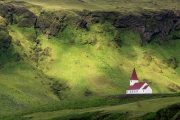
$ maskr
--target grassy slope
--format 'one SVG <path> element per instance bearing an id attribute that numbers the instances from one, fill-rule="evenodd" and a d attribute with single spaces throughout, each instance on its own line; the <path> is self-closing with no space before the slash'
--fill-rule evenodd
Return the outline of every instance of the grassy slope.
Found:
<path id="1" fill-rule="evenodd" d="M 0 73 L 0 79 L 1 77 L 0 84 L 0 95 L 1 95 L 0 99 L 1 101 L 0 114 L 7 114 L 21 111 L 21 110 L 30 108 L 34 107 L 38 105 L 45 104 L 55 101 L 59 101 L 58 99 L 52 92 L 48 85 L 50 82 L 42 72 L 36 68 L 31 63 L 24 55 L 28 50 L 27 45 L 31 44 L 17 29 L 17 27 L 12 27 L 10 31 L 11 31 L 10 34 L 13 38 L 12 42 L 14 51 L 13 54 L 17 53 L 21 53 L 21 58 L 20 62 L 15 60 L 12 55 L 11 57 L 7 56 L 8 54 L 0 59 L 3 61 L 3 68 L 1 68 Z M 18 39 L 21 42 L 22 46 L 17 46 L 16 44 Z"/>
<path id="2" fill-rule="evenodd" d="M 133 13 L 147 10 L 147 11 L 151 10 L 152 11 L 156 11 L 166 9 L 172 9 L 177 10 L 180 8 L 178 4 L 179 4 L 179 1 L 177 0 L 138 0 L 114 0 L 97 0 L 99 1 L 91 0 L 82 0 L 85 2 L 83 2 L 76 0 L 65 0 L 67 1 L 61 0 L 53 0 L 49 1 L 45 0 L 23 0 L 32 4 L 43 6 L 43 8 L 48 9 L 54 10 L 67 9 L 81 10 L 85 9 L 92 10 L 97 10 L 114 11 L 118 11 L 122 13 L 133 12 Z M 6 0 L 4 1 L 8 1 L 10 0 Z M 20 0 L 16 0 L 18 1 Z"/>
<path id="3" fill-rule="evenodd" d="M 56 40 L 47 41 L 51 44 L 58 45 L 58 49 L 56 49 L 53 57 L 59 56 L 49 65 L 53 68 L 44 72 L 51 76 L 53 76 L 66 81 L 71 87 L 74 92 L 88 89 L 93 92 L 102 95 L 124 93 L 129 83 L 129 78 L 134 65 L 137 69 L 138 74 L 141 81 L 148 81 L 151 86 L 153 87 L 154 93 L 159 92 L 159 93 L 163 92 L 164 93 L 169 92 L 168 85 L 173 84 L 179 84 L 178 77 L 179 79 L 179 70 L 177 67 L 176 71 L 167 64 L 168 59 L 175 57 L 178 59 L 180 59 L 178 55 L 173 52 L 178 51 L 179 47 L 179 41 L 169 41 L 169 43 L 163 43 L 166 45 L 160 46 L 155 44 L 153 45 L 148 45 L 144 47 L 141 47 L 137 44 L 140 39 L 139 34 L 128 31 L 122 32 L 123 46 L 122 48 L 116 46 L 111 40 L 111 35 L 108 33 L 97 33 L 96 31 L 103 31 L 103 29 L 101 30 L 101 25 L 95 24 L 89 32 L 75 30 L 72 28 L 67 29 L 68 33 L 73 34 L 78 34 L 77 36 L 73 36 L 76 40 L 74 45 L 70 46 L 66 44 L 60 43 Z M 94 34 L 97 40 L 97 44 L 93 46 L 88 44 L 81 45 L 85 41 L 93 39 Z M 174 50 L 166 51 L 169 45 L 171 48 L 171 43 L 176 44 L 176 47 L 174 47 Z M 59 41 L 69 41 L 63 38 Z M 153 58 L 150 61 L 147 57 Z M 67 34 L 65 30 L 63 34 Z M 78 43 L 80 41 L 80 46 Z M 72 35 L 69 39 L 71 39 Z M 63 46 L 62 48 L 59 46 Z M 96 34 L 93 33 L 96 32 Z"/>
<path id="4" fill-rule="evenodd" d="M 175 56 L 179 60 L 178 55 L 174 54 L 174 51 L 167 51 L 172 53 L 165 56 L 163 56 L 164 52 L 167 48 L 166 43 L 164 46 L 148 45 L 144 47 L 140 47 L 138 43 L 140 38 L 138 34 L 126 30 L 122 33 L 123 43 L 123 47 L 119 47 L 110 40 L 112 38 L 105 35 L 101 37 L 101 35 L 106 33 L 100 33 L 96 35 L 98 41 L 96 45 L 93 46 L 88 44 L 82 45 L 84 40 L 77 37 L 74 45 L 70 45 L 68 39 L 64 38 L 56 39 L 58 38 L 46 39 L 44 35 L 39 36 L 40 41 L 42 41 L 42 48 L 48 47 L 52 48 L 52 56 L 39 64 L 40 69 L 47 75 L 61 82 L 65 82 L 71 89 L 68 91 L 64 91 L 62 95 L 66 99 L 80 99 L 84 97 L 84 92 L 88 90 L 93 93 L 93 96 L 102 96 L 107 95 L 124 93 L 129 84 L 129 78 L 131 74 L 132 69 L 135 64 L 140 80 L 148 80 L 152 87 L 155 94 L 156 92 L 163 93 L 170 92 L 167 87 L 168 84 L 173 83 L 179 84 L 178 77 L 178 69 L 174 70 L 166 64 L 168 63 L 160 64 L 156 61 L 162 61 L 162 59 L 166 59 Z M 18 63 L 11 64 L 2 69 L 2 78 L 4 77 L 5 81 L 0 81 L 8 86 L 13 86 L 11 90 L 7 87 L 3 88 L 5 94 L 8 94 L 18 100 L 19 103 L 24 103 L 24 106 L 31 107 L 35 106 L 40 103 L 40 104 L 45 104 L 49 102 L 57 101 L 57 99 L 52 93 L 50 89 L 47 85 L 42 85 L 42 80 L 46 83 L 46 78 L 38 77 L 35 80 L 35 76 L 38 76 L 37 73 L 41 74 L 37 68 L 33 69 L 32 65 L 24 64 L 30 62 L 31 64 L 35 64 L 31 61 L 27 61 L 25 57 L 25 60 Z M 15 26 L 11 26 L 12 31 L 16 31 L 10 33 L 14 39 L 12 40 L 16 42 L 16 38 L 21 41 L 22 46 L 25 45 L 27 49 L 33 44 L 22 35 L 23 31 Z M 79 32 L 78 35 L 82 37 L 86 35 L 86 39 L 92 39 L 91 37 L 93 36 L 95 31 L 99 31 L 102 25 L 97 24 L 93 26 L 88 33 L 83 30 L 75 30 L 71 27 L 66 29 L 63 34 L 68 34 L 65 32 Z M 150 56 L 155 59 L 148 61 L 144 58 L 144 51 L 149 52 Z M 22 51 L 19 47 L 15 45 L 16 50 L 20 49 L 22 53 Z M 154 51 L 154 46 L 157 48 L 158 52 Z M 22 80 L 26 80 L 26 83 L 22 84 Z M 7 82 L 8 79 L 13 81 L 11 83 Z M 10 105 L 6 105 L 7 109 L 6 114 Z M 25 53 L 30 54 L 25 48 Z M 16 88 L 20 93 L 14 91 Z M 173 49 L 179 49 L 178 46 Z M 8 77 L 3 75 L 8 74 Z M 177 40 L 172 42 L 178 42 Z M 163 73 L 160 72 L 162 69 Z M 49 80 L 47 80 L 48 85 Z M 50 61 L 53 59 L 53 62 Z"/>
<path id="5" fill-rule="evenodd" d="M 68 26 L 63 33 L 60 33 L 60 38 L 52 38 L 48 41 L 43 34 L 38 37 L 42 44 L 43 49 L 47 47 L 52 48 L 51 57 L 44 57 L 45 61 L 38 63 L 39 67 L 35 67 L 35 63 L 25 57 L 24 54 L 28 56 L 31 55 L 31 46 L 34 46 L 34 42 L 27 38 L 31 38 L 28 33 L 34 34 L 34 29 L 32 28 L 27 29 L 19 28 L 15 25 L 9 27 L 10 34 L 13 38 L 13 44 L 15 51 L 20 53 L 23 58 L 24 59 L 18 62 L 10 61 L 6 58 L 7 62 L 0 71 L 1 85 L 1 105 L 3 105 L 1 108 L 0 114 L 12 113 L 16 111 L 33 107 L 39 105 L 51 103 L 59 101 L 57 97 L 52 92 L 49 86 L 50 81 L 46 76 L 67 84 L 71 89 L 62 92 L 63 98 L 69 100 L 78 99 L 82 99 L 86 91 L 92 92 L 94 96 L 100 96 L 125 93 L 126 88 L 129 86 L 129 79 L 131 75 L 131 71 L 135 65 L 140 81 L 147 81 L 152 87 L 154 93 L 164 93 L 171 92 L 167 87 L 173 84 L 180 85 L 179 76 L 180 68 L 174 69 L 167 64 L 168 59 L 175 57 L 180 61 L 180 56 L 176 53 L 179 51 L 180 45 L 179 41 L 169 41 L 160 46 L 156 44 L 139 47 L 140 36 L 136 33 L 125 30 L 121 32 L 121 37 L 123 42 L 123 46 L 119 47 L 112 41 L 113 33 L 106 31 L 104 27 L 115 29 L 108 23 L 103 24 L 105 25 L 97 24 L 90 27 L 90 31 L 80 30 L 76 30 L 74 26 Z M 62 5 L 68 9 L 84 9 L 80 4 L 76 5 L 60 1 Z M 44 4 L 44 8 L 51 8 L 48 6 L 59 9 L 59 6 L 55 6 L 53 1 L 50 5 L 46 2 L 38 4 Z M 106 4 L 111 4 L 104 0 L 102 8 L 95 7 L 93 8 L 89 7 L 90 10 L 95 9 L 106 10 Z M 95 45 L 85 44 L 87 42 L 96 38 L 97 42 Z M 21 42 L 21 46 L 16 45 L 18 40 Z M 75 44 L 70 44 L 72 39 L 74 38 Z M 93 2 L 85 1 L 89 4 L 94 4 Z M 177 4 L 172 3 L 170 7 L 177 5 Z M 32 11 L 36 11 L 37 9 L 30 8 Z M 174 91 L 178 90 L 175 86 Z M 133 4 L 139 4 L 138 1 Z M 38 2 L 31 1 L 35 4 Z M 131 3 L 127 3 L 127 7 Z M 162 1 L 155 1 L 160 3 Z M 148 5 L 152 3 L 147 2 Z M 45 72 L 43 75 L 41 71 Z M 157 10 L 162 7 L 158 7 Z M 121 8 L 125 10 L 126 8 Z M 175 45 L 175 47 L 171 48 Z"/>

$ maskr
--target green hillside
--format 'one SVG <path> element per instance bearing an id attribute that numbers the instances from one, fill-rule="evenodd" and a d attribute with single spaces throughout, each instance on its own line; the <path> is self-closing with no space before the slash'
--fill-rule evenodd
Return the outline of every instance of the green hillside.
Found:
<path id="1" fill-rule="evenodd" d="M 143 12 L 152 17 L 153 11 L 161 11 L 165 9 L 173 10 L 173 14 L 178 16 L 179 2 L 178 0 L 163 2 L 159 0 L 147 0 L 143 2 L 138 0 L 129 0 L 129 3 L 125 0 L 115 1 L 105 1 L 81 0 L 73 1 L 69 0 L 65 2 L 61 0 L 43 1 L 28 0 L 29 3 L 21 2 L 10 2 L 3 0 L 0 8 L 0 98 L 0 116 L 7 116 L 13 114 L 17 114 L 25 111 L 31 113 L 41 111 L 40 107 L 44 105 L 46 109 L 56 110 L 52 106 L 58 104 L 65 105 L 69 102 L 78 101 L 84 99 L 90 102 L 88 107 L 95 106 L 97 107 L 96 100 L 106 96 L 120 94 L 125 94 L 126 90 L 129 85 L 129 81 L 133 69 L 136 68 L 137 73 L 140 81 L 147 82 L 152 88 L 154 93 L 176 93 L 180 92 L 180 69 L 179 64 L 180 58 L 179 54 L 180 48 L 180 25 L 170 29 L 170 31 L 164 40 L 161 36 L 153 36 L 151 40 L 145 41 L 140 33 L 136 29 L 125 27 L 120 28 L 118 23 L 114 21 L 125 14 L 131 12 L 138 13 Z M 146 28 L 151 31 L 160 24 L 158 20 L 156 22 L 153 17 L 146 20 Z M 135 25 L 137 21 L 129 21 Z M 116 11 L 109 14 L 110 11 Z M 137 4 L 141 5 L 137 8 Z M 161 105 L 159 108 L 165 107 Z M 99 6 L 100 2 L 103 5 Z M 106 103 L 105 106 L 111 103 Z"/>
<path id="2" fill-rule="evenodd" d="M 78 10 L 82 10 L 84 9 L 93 11 L 97 10 L 112 11 L 118 11 L 122 13 L 127 13 L 131 12 L 136 13 L 142 11 L 157 11 L 166 9 L 170 9 L 179 10 L 179 0 L 139 0 L 95 0 L 65 0 L 67 1 L 61 0 L 53 0 L 49 1 L 45 0 L 22 0 L 29 3 L 41 6 L 44 8 L 42 9 L 60 10 L 65 9 Z M 9 0 L 0 0 L 3 1 L 11 1 Z M 15 1 L 22 1 L 20 0 L 12 0 Z"/>

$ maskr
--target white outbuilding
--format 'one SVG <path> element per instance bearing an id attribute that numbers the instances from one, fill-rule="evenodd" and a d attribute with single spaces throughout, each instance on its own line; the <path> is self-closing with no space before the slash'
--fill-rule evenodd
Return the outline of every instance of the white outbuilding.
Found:
<path id="1" fill-rule="evenodd" d="M 150 86 L 145 82 L 139 82 L 136 72 L 136 71 L 134 68 L 130 81 L 130 85 L 126 91 L 126 94 L 152 94 L 152 90 Z"/>

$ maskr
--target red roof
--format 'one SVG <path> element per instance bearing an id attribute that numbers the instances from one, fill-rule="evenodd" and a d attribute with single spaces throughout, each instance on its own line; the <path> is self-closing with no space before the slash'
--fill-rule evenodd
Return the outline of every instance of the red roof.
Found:
<path id="1" fill-rule="evenodd" d="M 138 80 L 138 79 L 135 68 L 134 69 L 130 80 Z"/>
<path id="2" fill-rule="evenodd" d="M 138 82 L 140 83 L 136 83 L 132 86 L 131 86 L 126 90 L 137 90 L 141 88 L 145 83 L 146 82 Z"/>
<path id="3" fill-rule="evenodd" d="M 147 84 L 143 89 L 145 89 L 149 86 Z"/>

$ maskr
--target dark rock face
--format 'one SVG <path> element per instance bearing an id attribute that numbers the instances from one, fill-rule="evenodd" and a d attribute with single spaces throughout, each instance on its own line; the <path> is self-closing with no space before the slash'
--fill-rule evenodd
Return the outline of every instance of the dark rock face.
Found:
<path id="1" fill-rule="evenodd" d="M 6 18 L 11 24 L 13 21 L 13 12 L 15 11 L 15 7 L 13 5 L 9 4 L 0 4 L 0 16 L 3 16 L 1 17 Z"/>
<path id="2" fill-rule="evenodd" d="M 161 37 L 162 40 L 168 40 L 170 32 L 174 30 L 179 32 L 180 28 L 180 11 L 175 13 L 174 12 L 169 10 L 165 10 L 160 12 L 148 12 L 150 13 L 145 12 L 137 15 L 135 14 L 128 14 L 122 15 L 121 13 L 117 12 L 113 12 L 95 11 L 91 12 L 91 11 L 84 10 L 81 12 L 76 12 L 79 16 L 79 20 L 75 20 L 78 27 L 80 28 L 87 29 L 89 25 L 97 23 L 103 23 L 106 21 L 110 22 L 110 23 L 118 29 L 129 28 L 127 29 L 133 30 L 139 32 L 144 42 L 151 42 L 153 38 L 157 36 Z M 15 8 L 12 4 L 8 3 L 6 4 L 1 4 L 0 7 L 0 16 L 1 16 L 7 19 L 9 23 L 14 24 L 18 24 L 19 27 L 33 27 L 37 28 L 41 30 L 43 34 L 51 35 L 55 36 L 67 26 L 64 23 L 64 18 L 67 16 L 59 16 L 54 12 L 43 12 L 38 16 L 37 16 L 33 13 L 27 9 L 23 7 Z M 180 38 L 179 34 L 175 34 L 172 38 Z M 19 17 L 17 19 L 15 15 Z"/>
<path id="3" fill-rule="evenodd" d="M 19 16 L 21 16 L 18 21 L 18 26 L 21 27 L 30 27 L 34 26 L 36 19 L 37 18 L 35 14 L 28 10 L 24 8 L 16 8 L 15 13 Z"/>
<path id="4" fill-rule="evenodd" d="M 143 41 L 147 42 L 151 42 L 151 41 L 154 37 L 158 36 L 162 38 L 162 40 L 167 40 L 168 38 L 168 36 L 173 29 L 180 28 L 180 16 L 172 11 L 168 10 L 159 12 L 155 12 L 143 13 L 137 15 L 133 14 L 128 14 L 122 15 L 121 13 L 117 12 L 92 12 L 85 10 L 81 12 L 78 12 L 79 16 L 80 16 L 85 19 L 81 19 L 79 26 L 79 27 L 84 28 L 86 28 L 86 25 L 90 23 L 95 23 L 99 22 L 102 23 L 106 21 L 108 21 L 118 29 L 125 28 L 139 32 L 143 40 Z"/>
<path id="5" fill-rule="evenodd" d="M 50 34 L 54 36 L 57 35 L 61 27 L 61 24 L 57 22 L 55 22 L 51 24 L 50 27 Z"/>
<path id="6" fill-rule="evenodd" d="M 179 29 L 180 24 L 180 20 L 179 16 L 178 16 L 172 11 L 164 11 L 160 12 L 156 12 L 148 14 L 136 15 L 125 15 L 118 19 L 116 22 L 115 26 L 118 28 L 127 28 L 135 30 L 139 32 L 144 40 L 148 42 L 149 42 L 156 36 L 160 36 L 163 40 L 167 40 L 168 38 L 167 36 L 170 34 L 171 30 L 175 29 Z"/>
<path id="7" fill-rule="evenodd" d="M 8 3 L 6 4 L 0 4 L 0 16 L 1 16 L 7 19 L 11 24 L 15 23 L 16 25 L 18 22 L 18 26 L 21 27 L 30 27 L 34 26 L 36 19 L 36 15 L 27 9 L 22 7 L 18 8 L 14 7 L 12 4 Z M 19 16 L 19 18 L 17 21 L 14 16 L 15 15 Z"/>
<path id="8" fill-rule="evenodd" d="M 145 17 L 144 16 L 140 16 L 131 14 L 127 15 L 125 15 L 121 17 L 121 18 L 116 21 L 115 26 L 118 28 L 124 28 L 131 27 L 132 28 L 142 26 L 145 24 Z"/>
<path id="9" fill-rule="evenodd" d="M 37 17 L 36 23 L 35 24 L 35 28 L 40 28 L 43 34 L 47 33 L 45 31 L 47 25 L 46 24 L 45 20 L 41 17 Z"/>
<path id="10" fill-rule="evenodd" d="M 167 10 L 159 12 L 142 13 L 138 15 L 132 14 L 128 14 L 122 15 L 121 13 L 115 12 L 90 12 L 84 11 L 80 13 L 77 13 L 81 16 L 85 18 L 84 20 L 88 21 L 88 19 L 92 20 L 89 22 L 95 23 L 99 22 L 103 23 L 104 21 L 108 21 L 118 29 L 125 28 L 139 32 L 142 38 L 145 42 L 151 42 L 151 41 L 154 37 L 158 36 L 162 38 L 162 40 L 167 40 L 168 38 L 168 36 L 172 30 L 180 30 L 180 14 L 175 14 L 173 11 Z M 86 27 L 82 24 L 79 24 L 83 27 Z"/>
<path id="11" fill-rule="evenodd" d="M 102 23 L 104 23 L 102 22 L 108 21 L 112 23 L 114 26 L 116 22 L 121 15 L 119 12 L 93 12 L 91 16 L 92 16 L 93 20 L 96 19 L 94 20 L 99 20 L 97 21 Z"/>
<path id="12" fill-rule="evenodd" d="M 10 24 L 18 24 L 19 27 L 30 27 L 39 28 L 42 32 L 44 34 L 52 35 L 54 36 L 58 34 L 58 32 L 63 30 L 65 26 L 65 24 L 63 24 L 63 19 L 64 21 L 65 16 L 60 16 L 62 17 L 57 16 L 54 12 L 43 12 L 38 16 L 37 16 L 32 12 L 27 9 L 28 8 L 22 7 L 16 7 L 12 5 L 14 4 L 8 3 L 4 4 L 1 4 L 0 7 L 0 16 L 1 16 L 7 19 Z M 84 25 L 84 22 L 81 24 Z"/>
<path id="13" fill-rule="evenodd" d="M 87 22 L 87 24 L 92 23 L 92 24 L 95 23 L 105 23 L 103 22 L 108 21 L 110 22 L 114 25 L 116 22 L 118 18 L 121 14 L 118 12 L 105 12 L 95 11 L 91 12 L 86 10 L 81 11 L 83 12 L 77 12 L 77 14 L 81 17 L 80 21 L 81 21 L 83 17 L 83 20 Z"/>
<path id="14" fill-rule="evenodd" d="M 35 28 L 40 28 L 40 30 L 41 30 L 43 34 L 47 34 L 55 36 L 60 32 L 58 31 L 62 31 L 65 27 L 66 25 L 64 23 L 64 18 L 67 16 L 63 15 L 65 16 L 56 16 L 58 15 L 51 13 L 53 12 L 47 13 L 44 12 L 40 14 L 41 15 L 37 17 L 37 20 L 35 24 Z"/>
<path id="15" fill-rule="evenodd" d="M 8 32 L 0 31 L 0 51 L 4 52 L 5 51 L 10 48 L 11 42 L 11 38 L 12 40 L 11 36 L 9 36 Z"/>
<path id="16" fill-rule="evenodd" d="M 21 27 L 30 27 L 34 26 L 34 25 L 36 18 L 29 18 L 31 19 L 26 18 L 22 18 L 18 20 L 18 26 Z"/>
<path id="17" fill-rule="evenodd" d="M 19 7 L 21 8 L 15 8 L 15 13 L 19 16 L 25 14 L 26 14 L 30 11 L 25 8 Z"/>
<path id="18" fill-rule="evenodd" d="M 87 29 L 87 21 L 84 19 L 79 19 L 79 21 L 78 25 L 80 28 L 84 28 Z"/>
<path id="19" fill-rule="evenodd" d="M 0 52 L 3 52 L 10 48 L 12 38 L 10 37 L 12 36 L 10 36 L 5 24 L 4 25 L 0 25 Z"/>
<path id="20" fill-rule="evenodd" d="M 6 14 L 10 12 L 12 12 L 16 9 L 15 8 L 13 5 L 9 4 L 0 4 L 0 15 L 4 17 L 5 17 Z"/>

